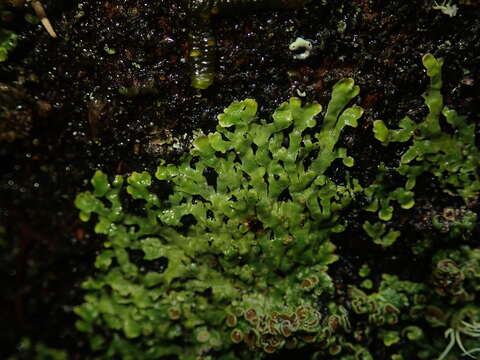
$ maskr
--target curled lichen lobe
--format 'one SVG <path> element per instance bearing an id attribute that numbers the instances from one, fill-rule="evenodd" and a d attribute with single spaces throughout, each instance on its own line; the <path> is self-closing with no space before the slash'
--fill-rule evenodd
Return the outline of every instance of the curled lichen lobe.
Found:
<path id="1" fill-rule="evenodd" d="M 251 99 L 233 103 L 218 117 L 217 131 L 197 138 L 190 153 L 178 164 L 160 164 L 153 180 L 147 172 L 130 174 L 124 187 L 121 176 L 110 182 L 105 174 L 97 172 L 92 179 L 93 191 L 80 194 L 75 201 L 83 220 L 88 220 L 93 212 L 99 216 L 95 231 L 107 235 L 106 249 L 97 257 L 98 275 L 85 285 L 91 293 L 86 303 L 76 309 L 82 318 L 80 328 L 87 331 L 105 321 L 122 338 L 145 338 L 134 346 L 140 350 L 145 344 L 154 342 L 156 351 L 169 351 L 183 357 L 185 352 L 173 344 L 182 338 L 186 351 L 200 354 L 205 351 L 229 350 L 234 342 L 256 352 L 273 353 L 285 347 L 291 348 L 322 341 L 327 337 L 328 319 L 315 309 L 315 304 L 328 300 L 333 291 L 332 281 L 326 270 L 337 258 L 329 235 L 343 230 L 336 213 L 350 204 L 352 189 L 348 182 L 340 187 L 324 175 L 333 161 L 349 159 L 346 150 L 336 146 L 344 126 L 355 126 L 362 113 L 362 108 L 346 106 L 358 93 L 358 88 L 350 78 L 335 84 L 323 121 L 317 122 L 321 109 L 319 104 L 304 104 L 295 97 L 280 106 L 269 121 L 257 118 L 257 103 Z M 144 216 L 126 213 L 121 199 L 125 191 L 128 195 L 144 204 Z M 172 191 L 165 202 L 149 190 L 154 181 L 169 182 Z M 105 304 L 93 317 L 87 315 L 97 298 Z M 134 259 L 133 252 L 143 254 L 142 269 Z M 165 259 L 166 265 L 159 269 L 147 264 Z M 188 341 L 185 332 L 194 335 Z"/>
<path id="2" fill-rule="evenodd" d="M 348 150 L 338 144 L 345 126 L 356 127 L 364 111 L 358 106 L 347 106 L 360 92 L 352 79 L 342 79 L 333 86 L 331 99 L 325 111 L 318 103 L 303 104 L 299 98 L 293 98 L 279 106 L 269 119 L 258 118 L 256 101 L 252 99 L 232 103 L 219 115 L 216 131 L 195 138 L 191 151 L 176 164 L 160 163 L 154 176 L 144 172 L 112 179 L 98 170 L 91 180 L 93 191 L 79 194 L 75 201 L 83 221 L 96 217 L 95 233 L 105 235 L 105 244 L 94 262 L 98 271 L 83 284 L 87 293 L 84 303 L 75 308 L 78 329 L 91 335 L 92 347 L 112 358 L 135 358 L 156 359 L 171 355 L 186 359 L 223 354 L 227 359 L 260 358 L 288 349 L 311 348 L 319 359 L 340 355 L 345 359 L 373 359 L 370 349 L 372 342 L 386 353 L 395 350 L 394 360 L 415 358 L 421 349 L 426 358 L 456 356 L 455 344 L 466 354 L 475 351 L 475 342 L 479 337 L 480 309 L 475 305 L 480 287 L 480 250 L 455 244 L 432 255 L 431 274 L 423 274 L 427 282 L 416 282 L 391 273 L 378 276 L 369 268 L 377 266 L 376 261 L 361 265 L 353 284 L 331 279 L 331 271 L 340 254 L 332 239 L 349 225 L 342 214 L 350 211 L 369 216 L 362 226 L 366 236 L 358 238 L 358 245 L 386 254 L 404 240 L 393 213 L 414 214 L 416 177 L 430 172 L 437 188 L 465 203 L 461 206 L 433 208 L 422 214 L 436 233 L 411 247 L 415 254 L 432 254 L 431 239 L 448 245 L 448 240 L 463 241 L 470 238 L 478 216 L 469 206 L 479 191 L 477 147 L 474 142 L 474 127 L 454 111 L 444 107 L 440 91 L 442 62 L 427 55 L 423 60 L 431 81 L 424 98 L 430 113 L 419 124 L 406 117 L 400 121 L 398 130 L 391 130 L 381 121 L 374 122 L 374 136 L 386 146 L 391 142 L 409 142 L 395 169 L 380 164 L 374 182 L 364 187 L 347 172 L 356 163 Z M 424 333 L 444 330 L 449 342 L 429 342 Z M 329 176 L 333 163 L 336 167 L 343 166 L 346 176 L 339 184 Z M 392 187 L 387 177 L 396 172 L 405 186 Z M 366 198 L 364 209 L 352 207 L 359 192 Z M 446 134 L 439 125 L 442 118 L 456 130 Z M 137 208 L 130 211 L 124 197 L 129 197 Z"/>

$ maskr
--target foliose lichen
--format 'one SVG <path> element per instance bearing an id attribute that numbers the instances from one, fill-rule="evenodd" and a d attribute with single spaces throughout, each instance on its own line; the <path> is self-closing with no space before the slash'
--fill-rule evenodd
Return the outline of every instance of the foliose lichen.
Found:
<path id="1" fill-rule="evenodd" d="M 344 126 L 355 126 L 363 111 L 359 106 L 345 107 L 359 92 L 352 79 L 343 79 L 336 84 L 320 129 L 314 132 L 321 107 L 318 103 L 302 106 L 300 99 L 293 98 L 275 111 L 271 121 L 256 119 L 257 104 L 253 99 L 231 104 L 220 117 L 216 132 L 196 139 L 193 150 L 184 157 L 179 165 L 163 164 L 158 167 L 156 176 L 164 193 L 172 188 L 167 200 L 150 191 L 152 180 L 148 173 L 134 173 L 128 177 L 126 189 L 120 176 L 111 181 L 99 170 L 92 179 L 94 191 L 80 194 L 75 202 L 85 221 L 95 212 L 99 219 L 94 231 L 109 238 L 95 263 L 100 273 L 83 285 L 89 291 L 85 303 L 76 309 L 79 329 L 95 334 L 99 328 L 108 328 L 111 339 L 106 354 L 151 358 L 174 353 L 184 359 L 220 352 L 229 353 L 234 344 L 241 344 L 240 349 L 250 350 L 259 355 L 275 352 L 282 348 L 296 348 L 329 340 L 337 327 L 331 325 L 339 311 L 333 303 L 327 308 L 333 292 L 332 282 L 326 267 L 338 258 L 329 236 L 345 229 L 338 213 L 349 204 L 355 191 L 355 181 L 339 186 L 324 174 L 334 160 L 340 159 L 348 166 L 354 164 L 345 149 L 335 146 Z M 132 199 L 143 202 L 141 214 L 124 213 L 121 199 L 125 189 Z M 104 337 L 98 334 L 92 338 L 93 347 L 100 349 L 104 346 Z"/>
<path id="2" fill-rule="evenodd" d="M 77 328 L 87 333 L 98 358 L 155 359 L 171 356 L 181 359 L 261 359 L 288 349 L 308 349 L 312 359 L 338 358 L 342 360 L 374 359 L 374 353 L 388 354 L 391 359 L 456 359 L 462 354 L 473 355 L 480 346 L 480 309 L 477 305 L 480 286 L 480 250 L 465 245 L 459 248 L 454 242 L 468 239 L 475 225 L 476 213 L 469 208 L 479 191 L 477 148 L 474 142 L 474 127 L 454 111 L 444 107 L 441 94 L 441 61 L 428 54 L 422 59 L 432 82 L 424 97 L 429 110 L 427 117 L 419 123 L 407 118 L 400 122 L 401 130 L 389 130 L 382 121 L 375 122 L 375 137 L 387 146 L 389 142 L 409 142 L 398 167 L 391 169 L 381 165 L 374 182 L 363 187 L 348 171 L 355 161 L 338 143 L 345 126 L 355 127 L 363 112 L 359 106 L 347 106 L 360 92 L 352 79 L 341 79 L 333 88 L 331 99 L 322 117 L 320 104 L 303 104 L 296 97 L 282 104 L 269 120 L 257 118 L 257 103 L 250 99 L 232 104 L 219 116 L 216 132 L 196 138 L 192 149 L 175 164 L 160 163 L 154 178 L 146 172 L 111 178 L 98 170 L 92 178 L 93 191 L 79 194 L 75 201 L 83 221 L 96 217 L 95 233 L 105 235 L 105 242 L 96 259 L 96 273 L 84 283 L 86 301 L 74 309 L 78 317 Z M 422 281 L 403 278 L 396 274 L 374 273 L 366 262 L 358 269 L 359 280 L 340 285 L 346 290 L 339 293 L 331 275 L 331 265 L 342 255 L 331 240 L 348 226 L 344 214 L 360 197 L 368 200 L 362 211 L 366 218 L 373 212 L 378 219 L 364 222 L 363 228 L 382 251 L 403 237 L 401 232 L 393 228 L 395 207 L 409 212 L 415 205 L 415 179 L 423 173 L 432 174 L 439 187 L 449 195 L 463 200 L 465 205 L 425 215 L 442 240 L 434 250 L 429 241 L 423 246 L 430 251 L 431 268 Z M 334 181 L 328 174 L 334 162 L 345 170 L 341 183 Z M 386 171 L 397 172 L 406 183 L 403 187 L 386 180 Z M 439 124 L 442 112 L 454 131 L 444 132 Z M 462 152 L 451 151 L 453 145 Z"/>
<path id="3" fill-rule="evenodd" d="M 375 224 L 365 223 L 364 228 L 370 237 L 386 246 L 391 245 L 400 234 L 393 228 L 387 234 L 387 223 L 392 219 L 395 201 L 403 209 L 409 210 L 415 205 L 414 193 L 417 177 L 427 174 L 435 177 L 438 187 L 449 196 L 462 198 L 465 205 L 458 209 L 444 209 L 442 214 L 432 214 L 432 221 L 434 228 L 448 234 L 450 238 L 469 236 L 476 223 L 477 214 L 466 208 L 477 201 L 480 190 L 480 176 L 478 171 L 480 164 L 480 152 L 475 143 L 475 124 L 468 122 L 467 118 L 444 105 L 441 91 L 442 83 L 441 70 L 444 61 L 428 54 L 421 58 L 431 82 L 423 97 L 429 112 L 422 121 L 416 122 L 407 116 L 399 122 L 399 130 L 388 129 L 383 120 L 374 121 L 374 137 L 386 146 L 393 142 L 410 144 L 401 157 L 397 168 L 380 167 L 375 182 L 365 189 L 365 193 L 371 201 L 365 210 L 378 213 L 378 218 L 383 221 Z M 405 184 L 394 189 L 389 188 L 385 175 L 388 170 L 405 178 Z M 449 126 L 449 130 L 443 130 L 442 127 Z"/>
<path id="4" fill-rule="evenodd" d="M 434 58 L 431 54 L 426 54 L 422 60 L 430 80 L 430 87 L 423 96 L 429 112 L 422 122 L 416 123 L 407 116 L 400 121 L 398 130 L 388 129 L 382 120 L 375 121 L 374 126 L 375 137 L 385 145 L 394 142 L 405 142 L 413 140 L 409 148 L 402 156 L 397 171 L 402 175 L 406 177 L 405 190 L 410 191 L 414 189 L 417 177 L 426 172 L 433 174 L 444 191 L 451 195 L 460 195 L 467 202 L 475 200 L 480 191 L 480 177 L 477 170 L 480 164 L 480 152 L 475 143 L 475 124 L 468 122 L 466 117 L 459 115 L 456 111 L 444 106 L 441 92 L 442 82 L 441 71 L 443 60 Z M 443 131 L 441 125 L 442 116 L 451 128 L 451 132 Z"/>

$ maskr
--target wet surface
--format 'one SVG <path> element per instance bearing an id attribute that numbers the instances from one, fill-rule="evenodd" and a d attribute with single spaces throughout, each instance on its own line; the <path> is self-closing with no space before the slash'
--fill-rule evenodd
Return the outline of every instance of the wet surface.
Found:
<path id="1" fill-rule="evenodd" d="M 88 274 L 101 240 L 93 235 L 91 226 L 79 222 L 73 200 L 76 194 L 88 187 L 88 180 L 96 168 L 111 174 L 154 169 L 159 157 L 174 160 L 187 149 L 194 130 L 208 132 L 214 128 L 216 115 L 235 99 L 255 98 L 259 104 L 259 116 L 268 117 L 279 104 L 292 96 L 301 96 L 307 101 L 318 101 L 326 108 L 332 85 L 342 77 L 353 77 L 362 90 L 356 102 L 366 110 L 358 128 L 346 130 L 342 142 L 357 162 L 351 173 L 364 184 L 371 182 L 380 161 L 394 166 L 403 148 L 391 146 L 387 152 L 372 136 L 372 121 L 381 119 L 391 126 L 407 114 L 418 121 L 427 112 L 421 97 L 427 83 L 420 57 L 429 52 L 445 58 L 443 91 L 446 103 L 477 122 L 480 111 L 480 8 L 472 4 L 462 6 L 457 16 L 452 18 L 431 9 L 425 1 L 328 1 L 325 6 L 318 0 L 303 9 L 250 12 L 246 9 L 236 14 L 218 14 L 211 21 L 217 41 L 215 84 L 201 93 L 190 86 L 187 43 L 191 20 L 184 3 L 171 0 L 152 2 L 130 0 L 57 2 L 50 0 L 43 3 L 59 37 L 54 40 L 39 26 L 23 21 L 24 10 L 14 10 L 14 21 L 5 24 L 22 35 L 18 46 L 10 57 L 11 61 L 0 65 L 1 117 L 16 126 L 0 127 L 0 224 L 5 231 L 0 257 L 0 308 L 5 311 L 0 326 L 0 358 L 10 354 L 22 336 L 67 349 L 79 359 L 89 352 L 82 336 L 74 330 L 72 307 L 81 301 L 80 283 Z M 403 256 L 407 243 L 399 243 L 385 251 L 373 249 L 361 228 L 364 219 L 354 211 L 345 215 L 352 225 L 335 240 L 345 257 L 331 268 L 337 284 L 355 281 L 356 269 L 363 262 L 375 262 L 378 273 L 402 269 L 405 278 L 417 279 L 405 265 L 412 258 Z M 439 194 L 426 179 L 422 184 L 415 217 L 398 216 L 402 230 L 415 237 L 415 227 L 425 213 L 456 201 L 442 196 L 429 196 L 420 194 Z M 288 47 L 299 36 L 313 43 L 312 55 L 304 60 L 295 60 Z"/>

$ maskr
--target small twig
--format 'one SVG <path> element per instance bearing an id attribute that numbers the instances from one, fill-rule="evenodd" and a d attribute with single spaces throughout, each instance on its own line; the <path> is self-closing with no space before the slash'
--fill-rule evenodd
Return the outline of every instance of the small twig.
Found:
<path id="1" fill-rule="evenodd" d="M 55 38 L 57 37 L 56 33 L 53 28 L 40 1 L 38 0 L 33 0 L 35 1 L 31 1 L 31 5 L 37 16 L 51 37 Z"/>

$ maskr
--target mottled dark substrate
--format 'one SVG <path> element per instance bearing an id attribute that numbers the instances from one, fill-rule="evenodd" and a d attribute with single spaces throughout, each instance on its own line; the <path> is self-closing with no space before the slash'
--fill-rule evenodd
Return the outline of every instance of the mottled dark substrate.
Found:
<path id="1" fill-rule="evenodd" d="M 189 85 L 186 60 L 189 19 L 180 1 L 78 1 L 64 2 L 44 0 L 49 15 L 60 37 L 52 40 L 40 27 L 24 23 L 20 12 L 10 26 L 21 32 L 22 38 L 9 66 L 0 65 L 0 81 L 11 85 L 20 73 L 27 79 L 22 86 L 26 94 L 22 108 L 31 114 L 32 128 L 26 136 L 9 143 L 0 142 L 0 224 L 7 228 L 6 239 L 14 251 L 2 249 L 0 255 L 1 307 L 0 336 L 0 358 L 13 353 L 18 340 L 24 336 L 69 350 L 73 359 L 83 359 L 89 351 L 83 337 L 74 330 L 72 306 L 81 301 L 80 281 L 91 271 L 96 249 L 102 244 L 93 234 L 91 226 L 80 223 L 72 203 L 76 194 L 89 186 L 86 181 L 97 167 L 111 174 L 154 169 L 159 156 L 175 159 L 188 142 L 193 130 L 202 129 L 206 132 L 214 128 L 216 115 L 232 101 L 252 97 L 260 103 L 260 116 L 268 116 L 278 104 L 304 90 L 306 100 L 327 103 L 332 85 L 339 79 L 350 75 L 361 87 L 361 94 L 356 101 L 367 110 L 358 128 L 346 130 L 344 142 L 357 161 L 352 174 L 366 184 L 371 182 L 379 162 L 395 163 L 401 148 L 386 151 L 372 138 L 371 123 L 378 118 L 392 125 L 407 114 L 419 120 L 426 110 L 420 97 L 428 81 L 421 65 L 421 55 L 429 52 L 445 58 L 444 72 L 446 103 L 478 121 L 480 68 L 480 11 L 478 7 L 463 7 L 456 17 L 450 18 L 428 8 L 423 1 L 332 1 L 328 6 L 314 5 L 298 11 L 276 11 L 217 16 L 213 21 L 218 43 L 217 82 L 200 96 Z M 458 200 L 446 198 L 426 180 L 418 191 L 416 216 L 400 215 L 398 222 L 408 239 L 385 251 L 372 246 L 361 229 L 362 220 L 354 210 L 345 216 L 352 221 L 348 230 L 335 239 L 343 258 L 332 267 L 341 302 L 345 283 L 355 283 L 358 265 L 370 262 L 379 278 L 382 272 L 395 272 L 406 279 L 421 280 L 429 258 L 411 263 L 409 244 L 416 240 L 416 230 L 430 230 L 423 220 L 426 212 L 433 208 L 438 211 Z M 314 40 L 315 54 L 306 61 L 293 61 L 287 45 L 298 36 Z M 165 151 L 157 143 L 169 135 L 183 138 L 177 151 Z M 141 95 L 127 96 L 119 94 L 119 88 L 137 88 Z M 340 21 L 345 21 L 346 29 L 342 34 L 337 31 Z M 340 180 L 343 176 L 341 167 L 331 174 Z M 387 359 L 387 354 L 377 353 L 374 359 Z M 19 353 L 22 358 L 30 358 L 28 353 Z M 116 54 L 108 55 L 107 49 L 114 49 Z"/>

